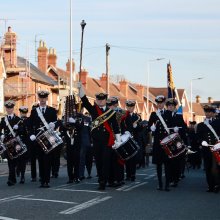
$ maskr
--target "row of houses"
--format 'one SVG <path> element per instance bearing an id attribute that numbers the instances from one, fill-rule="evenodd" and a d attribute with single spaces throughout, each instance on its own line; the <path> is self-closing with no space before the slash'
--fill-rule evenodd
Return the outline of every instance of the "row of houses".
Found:
<path id="1" fill-rule="evenodd" d="M 40 41 L 37 51 L 38 62 L 37 67 L 26 59 L 17 55 L 17 35 L 12 30 L 10 26 L 4 36 L 4 40 L 1 45 L 0 56 L 0 113 L 4 115 L 4 101 L 11 99 L 16 101 L 15 111 L 18 112 L 19 107 L 23 105 L 30 107 L 37 102 L 37 97 L 36 95 L 38 90 L 46 90 L 50 92 L 48 104 L 58 109 L 59 105 L 63 110 L 65 97 L 70 93 L 70 67 L 75 73 L 75 64 L 74 60 L 67 60 L 66 69 L 59 68 L 57 65 L 57 61 L 58 57 L 54 48 L 47 48 L 45 41 Z M 141 114 L 143 119 L 148 119 L 151 112 L 156 109 L 155 97 L 158 95 L 162 95 L 167 96 L 167 88 L 155 88 L 149 87 L 149 91 L 145 85 L 130 82 L 126 80 L 121 80 L 117 83 L 109 82 L 109 96 L 118 96 L 120 108 L 125 108 L 125 101 L 131 99 L 136 101 L 135 111 Z M 106 92 L 107 76 L 104 72 L 98 79 L 91 77 L 86 69 L 81 69 L 81 80 L 89 100 L 93 103 L 95 99 L 95 93 L 100 92 Z M 177 96 L 179 101 L 182 105 L 183 111 L 183 116 L 186 122 L 190 120 L 191 105 L 188 99 L 185 89 L 177 89 Z M 204 114 L 201 104 L 198 102 L 193 103 L 193 120 L 199 122 L 203 120 Z M 75 85 L 79 75 L 76 73 L 75 81 L 73 81 L 73 85 Z"/>

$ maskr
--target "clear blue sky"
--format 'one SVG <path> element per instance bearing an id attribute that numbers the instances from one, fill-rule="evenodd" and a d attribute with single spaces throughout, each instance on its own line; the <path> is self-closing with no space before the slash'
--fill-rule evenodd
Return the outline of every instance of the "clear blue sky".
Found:
<path id="1" fill-rule="evenodd" d="M 162 57 L 167 59 L 159 62 L 150 62 L 150 86 L 159 87 L 165 87 L 167 84 L 166 73 L 166 64 L 170 60 L 173 70 L 174 81 L 177 88 L 185 88 L 190 99 L 190 83 L 191 79 L 204 76 L 204 80 L 193 81 L 193 96 L 200 95 L 205 102 L 210 95 L 215 100 L 220 100 L 219 86 L 220 80 L 220 0 L 140 0 L 136 1 L 130 0 L 72 0 L 73 10 L 72 9 L 73 21 L 73 57 L 77 64 L 76 68 L 78 72 L 81 30 L 80 23 L 83 18 L 87 23 L 84 34 L 83 66 L 89 71 L 90 76 L 99 77 L 105 70 L 105 43 L 111 44 L 110 55 L 110 74 L 123 74 L 128 80 L 145 84 L 147 83 L 147 66 L 148 60 Z M 65 63 L 69 56 L 69 0 L 8 0 L 0 2 L 0 19 L 15 19 L 7 21 L 7 26 L 12 26 L 13 30 L 17 33 L 19 40 L 18 54 L 24 56 L 27 54 L 27 44 L 29 44 L 31 61 L 34 62 L 35 50 L 35 34 L 38 40 L 42 39 L 46 41 L 48 48 L 52 47 L 57 50 L 58 60 L 58 65 L 65 70 Z M 4 34 L 5 23 L 0 20 L 0 36 Z"/>

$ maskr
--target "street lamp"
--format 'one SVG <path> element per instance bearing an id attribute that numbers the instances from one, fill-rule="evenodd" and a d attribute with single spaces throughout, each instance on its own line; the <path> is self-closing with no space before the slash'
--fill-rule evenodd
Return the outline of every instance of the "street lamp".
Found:
<path id="1" fill-rule="evenodd" d="M 154 62 L 163 60 L 166 58 L 155 58 L 157 59 L 148 60 L 147 67 L 147 119 L 149 119 L 149 84 L 150 70 L 150 62 Z"/>
<path id="2" fill-rule="evenodd" d="M 193 96 L 192 91 L 192 82 L 196 80 L 200 80 L 204 78 L 202 77 L 198 77 L 200 78 L 195 78 L 191 79 L 190 84 L 190 101 L 191 101 L 190 105 L 191 103 L 190 107 L 191 111 L 190 112 L 190 121 L 193 121 L 193 109 L 192 96 Z"/>

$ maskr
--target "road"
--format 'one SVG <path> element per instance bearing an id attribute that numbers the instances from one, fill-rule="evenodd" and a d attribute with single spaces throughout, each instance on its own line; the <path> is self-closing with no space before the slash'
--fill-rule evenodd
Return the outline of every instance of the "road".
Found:
<path id="1" fill-rule="evenodd" d="M 61 168 L 59 178 L 51 180 L 51 187 L 47 189 L 45 188 L 39 188 L 39 182 L 34 183 L 30 182 L 30 173 L 26 173 L 26 181 L 24 185 L 18 183 L 14 186 L 10 187 L 6 185 L 7 179 L 7 175 L 0 175 L 0 219 L 11 220 L 17 219 L 20 220 L 46 220 L 77 219 L 81 220 L 90 219 L 107 220 L 114 219 L 126 220 L 143 219 L 159 220 L 165 219 L 174 220 L 195 219 L 204 220 L 211 219 L 215 220 L 220 219 L 219 205 L 220 199 L 220 193 L 207 193 L 204 171 L 202 169 L 198 170 L 189 170 L 186 174 L 186 178 L 182 180 L 177 188 L 171 188 L 170 192 L 156 190 L 157 184 L 156 173 L 154 165 L 137 171 L 137 178 L 136 182 L 127 182 L 122 187 L 114 188 L 108 188 L 104 191 L 98 191 L 97 179 L 95 176 L 95 168 L 93 174 L 93 178 L 88 180 L 87 179 L 78 184 L 67 184 L 66 168 L 65 165 Z"/>

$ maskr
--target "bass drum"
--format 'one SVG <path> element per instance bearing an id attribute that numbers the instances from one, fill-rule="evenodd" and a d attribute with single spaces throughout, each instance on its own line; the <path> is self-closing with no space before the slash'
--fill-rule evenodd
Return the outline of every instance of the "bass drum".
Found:
<path id="1" fill-rule="evenodd" d="M 121 159 L 126 160 L 128 160 L 133 157 L 138 153 L 138 151 L 140 148 L 138 144 L 131 136 L 130 132 L 126 132 L 125 134 L 121 135 L 121 138 L 122 142 L 119 146 L 115 147 L 113 146 L 114 149 Z"/>

